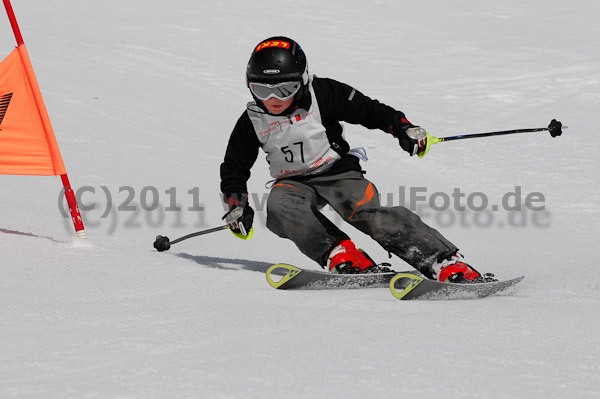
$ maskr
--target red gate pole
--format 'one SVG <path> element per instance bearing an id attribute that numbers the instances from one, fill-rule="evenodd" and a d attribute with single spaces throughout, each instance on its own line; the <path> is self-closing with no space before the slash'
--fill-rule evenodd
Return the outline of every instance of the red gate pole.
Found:
<path id="1" fill-rule="evenodd" d="M 81 215 L 76 200 L 74 193 L 70 185 L 67 174 L 66 173 L 60 176 L 65 190 L 65 197 L 67 201 L 72 220 L 76 231 L 77 236 L 81 238 L 86 238 L 86 235 Z"/>
<path id="2" fill-rule="evenodd" d="M 8 15 L 9 20 L 15 36 L 18 45 L 23 45 L 24 43 L 20 30 L 18 26 L 10 0 L 3 0 L 4 5 Z"/>
<path id="3" fill-rule="evenodd" d="M 75 196 L 69 182 L 68 177 L 66 173 L 60 175 L 65 191 L 65 197 L 67 201 L 74 226 L 78 237 L 82 238 L 86 238 L 84 227 L 79 208 L 77 204 Z M 34 93 L 40 114 L 45 128 L 47 128 L 46 123 L 49 123 L 49 118 L 36 80 L 32 68 L 25 68 Z M 18 25 L 10 0 L 3 0 L 4 5 L 12 28 L 17 42 L 18 47 L 22 46 L 25 50 L 25 44 Z M 27 55 L 26 51 L 22 51 L 23 54 Z M 30 63 L 28 56 L 27 57 L 27 62 Z"/>

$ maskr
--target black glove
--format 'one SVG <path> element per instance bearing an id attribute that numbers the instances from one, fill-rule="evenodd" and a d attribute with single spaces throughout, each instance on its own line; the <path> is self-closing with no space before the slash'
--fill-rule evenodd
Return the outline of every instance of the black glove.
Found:
<path id="1" fill-rule="evenodd" d="M 399 141 L 401 148 L 406 151 L 412 156 L 420 153 L 426 150 L 428 136 L 426 130 L 418 126 L 411 124 L 402 114 L 395 114 L 393 118 L 392 133 Z"/>
<path id="2" fill-rule="evenodd" d="M 223 217 L 231 231 L 237 234 L 240 234 L 245 237 L 249 235 L 253 224 L 254 212 L 248 203 L 248 194 L 232 194 L 227 197 L 227 201 L 230 210 Z"/>

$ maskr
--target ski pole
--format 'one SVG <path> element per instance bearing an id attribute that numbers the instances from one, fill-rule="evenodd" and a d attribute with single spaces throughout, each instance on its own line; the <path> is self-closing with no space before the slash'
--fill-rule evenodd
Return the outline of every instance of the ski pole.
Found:
<path id="1" fill-rule="evenodd" d="M 160 252 L 165 251 L 170 249 L 171 245 L 179 242 L 193 237 L 211 233 L 227 229 L 228 227 L 227 225 L 223 225 L 218 227 L 196 232 L 183 236 L 172 241 L 169 241 L 169 237 L 158 235 L 155 240 L 153 245 L 156 250 Z"/>
<path id="2" fill-rule="evenodd" d="M 450 141 L 464 139 L 493 136 L 535 132 L 544 131 L 548 131 L 552 137 L 556 137 L 562 135 L 562 128 L 569 128 L 566 126 L 562 126 L 562 123 L 553 118 L 548 127 L 542 128 L 524 129 L 520 129 L 504 131 L 498 131 L 494 132 L 482 133 L 467 134 L 441 138 L 431 137 L 431 144 L 435 144 L 446 141 Z"/>

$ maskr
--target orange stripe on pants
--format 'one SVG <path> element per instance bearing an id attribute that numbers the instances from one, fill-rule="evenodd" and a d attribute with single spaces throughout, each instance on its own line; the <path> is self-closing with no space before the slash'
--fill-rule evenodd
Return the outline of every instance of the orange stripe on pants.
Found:
<path id="1" fill-rule="evenodd" d="M 278 183 L 273 186 L 273 187 L 282 186 L 286 186 L 291 188 L 295 190 L 295 191 L 299 191 L 296 188 L 289 184 Z"/>
<path id="2" fill-rule="evenodd" d="M 364 196 L 361 201 L 358 202 L 348 220 L 349 221 L 352 219 L 356 212 L 359 207 L 371 201 L 375 194 L 375 191 L 372 185 L 372 183 L 369 183 Z"/>

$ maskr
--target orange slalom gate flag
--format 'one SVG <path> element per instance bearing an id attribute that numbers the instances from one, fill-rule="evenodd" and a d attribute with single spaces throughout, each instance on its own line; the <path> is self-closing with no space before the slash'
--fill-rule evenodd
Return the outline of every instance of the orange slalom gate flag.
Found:
<path id="1" fill-rule="evenodd" d="M 21 44 L 6 58 L 0 64 L 0 174 L 19 175 L 60 175 L 67 174 L 64 165 L 44 103 L 24 44 Z"/>

